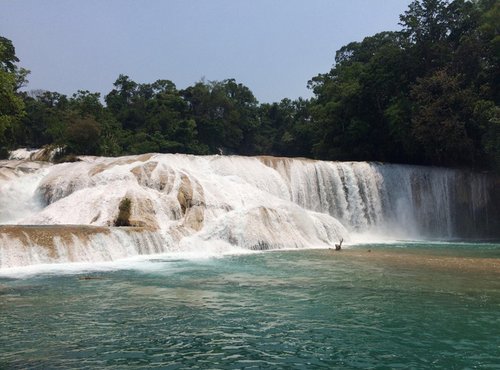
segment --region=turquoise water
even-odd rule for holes
[[[160,257],[107,271],[61,273],[45,272],[22,278],[0,277],[0,368],[183,368],[455,368],[500,368],[500,244],[415,244],[367,245],[337,252],[326,250],[280,251],[194,260]]]

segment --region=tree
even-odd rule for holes
[[[121,125],[125,129],[129,129],[133,130],[144,124],[143,118],[144,110],[143,102],[138,97],[138,84],[130,79],[128,76],[120,74],[114,84],[115,88],[105,97],[105,101],[109,110]]]
[[[207,152],[207,148],[198,142],[196,122],[192,119],[189,112],[188,103],[177,89],[174,83],[168,80],[158,80],[151,84],[147,83],[141,84],[130,80],[128,76],[120,75],[114,85],[115,87],[105,98],[109,111],[116,121],[122,125],[121,145],[126,153],[141,153],[145,151],[194,153],[199,154]]]
[[[0,37],[0,157],[6,157],[14,142],[16,127],[19,123],[20,119],[25,115],[24,104],[22,98],[17,94],[17,90],[25,81],[28,70],[20,69],[15,65],[19,61],[15,54],[15,49],[11,41],[3,37]]]
[[[426,163],[444,165],[470,165],[474,163],[474,148],[471,136],[467,131],[467,122],[472,114],[471,103],[468,99],[468,92],[462,89],[459,82],[461,76],[453,76],[444,71],[439,71],[426,78],[418,79],[412,89],[411,96],[416,102],[412,119],[412,131],[413,135],[421,147]]]
[[[66,152],[69,153],[89,155],[93,155],[98,154],[99,148],[99,141],[101,130],[99,123],[91,116],[81,117],[76,116],[68,118],[68,124],[65,130],[63,140],[66,147]]]
[[[450,51],[447,39],[450,33],[451,22],[449,2],[446,0],[415,0],[409,5],[409,9],[400,17],[400,23],[403,27],[402,33],[408,44],[406,48],[412,55],[414,63],[413,69],[416,76],[421,76],[425,73],[435,68],[439,68],[445,63]]]
[[[100,93],[92,93],[87,90],[78,90],[78,92],[72,95],[72,96],[69,100],[70,109],[76,112],[83,117],[86,116],[92,116],[96,119],[98,119],[102,116],[104,112],[104,108],[100,100]]]
[[[389,107],[400,107],[394,103],[400,101],[408,90],[408,74],[405,68],[407,61],[403,48],[400,33],[383,32],[366,38],[361,43],[351,43],[339,50],[336,55],[336,63],[329,73],[317,76],[309,82],[309,87],[313,89],[315,96],[310,108],[316,129],[317,137],[313,146],[313,153],[320,158],[343,160],[404,160],[400,150],[394,150],[387,143],[395,140],[390,136],[398,131],[390,128],[387,116]],[[400,116],[406,111],[399,111]]]
[[[181,92],[188,105],[189,115],[196,123],[200,142],[208,146],[210,152],[217,153],[221,150],[231,153],[250,154],[255,154],[254,138],[259,128],[258,111],[258,102],[248,87],[238,83],[233,79],[221,81],[206,82],[201,81]]]
[[[263,104],[260,108],[260,121],[259,136],[256,137],[256,142],[259,147],[260,152],[283,156],[297,156],[310,157],[315,131],[311,121],[310,106],[310,102],[301,98],[294,101],[286,98],[279,103]]]
[[[499,101],[500,72],[498,54],[494,52],[498,34],[500,7],[498,0],[467,1],[463,0],[415,0],[400,18],[403,28],[401,32],[383,32],[366,38],[361,42],[351,42],[336,53],[335,63],[330,72],[316,76],[308,83],[315,95],[310,108],[316,132],[313,154],[317,157],[344,160],[379,160],[397,162],[436,164],[458,166],[466,165],[483,167],[485,162],[490,163],[496,152],[493,148],[497,141],[486,136],[496,137],[496,111]]]

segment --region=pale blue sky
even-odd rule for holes
[[[108,93],[120,73],[127,74],[137,82],[152,82],[158,79],[170,79],[180,88],[184,88],[203,78],[210,80],[233,78],[249,87],[260,102],[278,101],[284,98],[307,97],[311,95],[306,86],[308,80],[319,73],[327,72],[332,66],[336,49],[352,41],[358,41],[377,32],[398,29],[399,14],[406,10],[411,0],[165,0],[0,0],[0,35],[12,40],[23,67],[31,70],[27,89],[45,89],[70,95],[80,89]]]

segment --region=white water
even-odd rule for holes
[[[131,256],[140,255],[156,254],[168,251],[170,246],[158,234],[150,232],[129,233],[124,230],[113,229],[108,232],[97,232],[84,237],[79,232],[69,233],[52,232],[53,240],[48,244],[34,237],[32,231],[28,228],[23,234],[22,239],[11,237],[7,234],[0,234],[0,256],[2,268],[11,268],[20,266],[64,262],[74,262],[93,263],[118,260]]]
[[[109,233],[95,233],[83,243],[75,233],[71,243],[58,240],[50,242],[50,254],[47,246],[19,239],[0,231],[0,268],[55,262],[91,262],[106,261],[144,254],[171,252],[185,252],[200,253],[218,244],[225,251],[232,248],[259,249],[331,247],[342,238],[349,242],[376,241],[394,239],[452,238],[461,236],[463,221],[484,221],[488,216],[489,186],[486,176],[472,176],[460,171],[412,166],[386,165],[362,162],[328,162],[266,157],[204,156],[159,154],[155,155],[114,158],[86,157],[80,162],[35,167],[28,171],[20,171],[20,166],[30,162],[5,161],[0,163],[4,171],[0,173],[0,223],[28,225],[75,225],[112,226],[117,215],[119,203],[125,196],[132,200],[132,223],[151,231],[129,233],[124,229],[111,228]],[[476,226],[472,224],[467,232],[473,234]],[[26,236],[34,238],[35,231],[31,230]]]
[[[43,205],[36,196],[34,196],[39,183],[47,172],[47,164],[33,162],[11,161],[0,161],[0,224],[15,223],[30,215],[34,214],[42,209]]]

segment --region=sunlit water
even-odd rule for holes
[[[500,244],[398,244],[391,245],[368,245],[353,247],[337,252],[329,250],[280,251],[200,259],[163,257],[98,267],[99,271],[40,272],[20,278],[3,275],[0,279],[0,368],[223,368],[498,368],[500,361]]]

